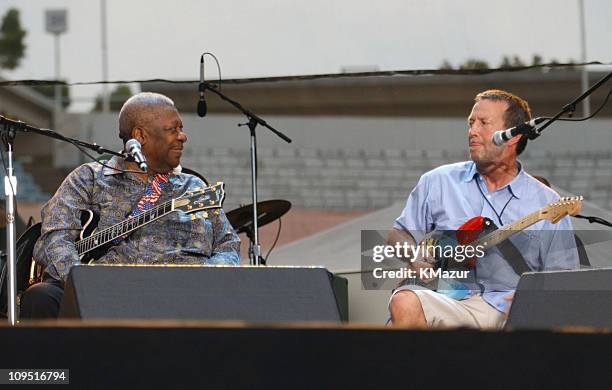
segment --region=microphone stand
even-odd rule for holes
[[[240,124],[237,126],[249,126],[251,141],[250,145],[251,159],[251,187],[253,206],[253,214],[252,235],[249,235],[250,245],[249,258],[250,256],[250,264],[255,266],[262,265],[264,262],[261,256],[261,247],[259,243],[258,228],[257,197],[257,157],[256,134],[256,126],[260,125],[267,128],[287,143],[292,143],[291,139],[271,126],[265,121],[243,106],[222,93],[214,86],[205,82],[200,84],[200,88],[204,90],[208,90],[214,93],[222,99],[241,111],[247,118],[249,122]]]
[[[17,180],[13,173],[12,157],[14,140],[16,133],[16,129],[11,126],[3,125],[2,130],[1,137],[7,152],[8,160],[4,183],[6,200],[5,200],[7,227],[6,226],[7,248],[7,255],[6,262],[8,270],[7,301],[7,315],[8,321],[11,326],[15,325],[17,321],[17,301],[16,268],[15,252],[16,248],[15,231],[15,207],[17,188]]]
[[[532,127],[525,132],[529,139],[532,140],[540,136],[542,131],[565,114],[571,115],[575,112],[577,104],[579,103],[598,89],[612,77],[612,72],[611,72],[605,76],[570,103],[564,106],[561,111],[549,119],[539,128]],[[612,227],[612,223],[609,222],[599,217],[589,216],[584,216],[579,214],[573,217],[576,218],[585,219],[589,221],[589,223],[597,223],[605,226]]]
[[[573,217],[575,218],[588,220],[589,223],[597,223],[608,227],[612,227],[612,223],[602,218],[594,216],[585,216],[578,214]]]
[[[546,128],[556,121],[562,116],[566,114],[570,115],[574,113],[576,109],[577,104],[579,103],[598,89],[606,82],[612,77],[612,72],[605,76],[583,93],[574,100],[568,104],[563,107],[561,111],[554,116],[549,119],[539,128],[532,128],[528,130],[526,134],[527,134],[530,140],[532,140],[540,136],[541,132]]]
[[[101,146],[66,137],[49,129],[41,129],[27,125],[24,122],[11,120],[0,115],[0,137],[6,149],[8,160],[4,182],[6,199],[7,241],[7,264],[8,274],[7,279],[8,283],[7,288],[7,314],[9,325],[14,326],[18,322],[17,303],[17,280],[16,269],[17,265],[15,256],[16,250],[15,215],[15,211],[17,188],[17,179],[13,174],[13,154],[14,140],[17,132],[30,132],[40,134],[52,138],[57,139],[90,149],[100,154],[107,153],[126,158],[126,155],[103,148]]]
[[[124,158],[131,158],[125,153],[121,153],[110,150],[94,143],[88,143],[77,139],[64,136],[54,130],[34,127],[30,126],[23,122],[12,120],[0,115],[0,125],[6,130],[7,126],[15,130],[27,133],[29,132],[39,134],[51,138],[70,143],[71,144],[89,149],[100,154],[109,154]]]

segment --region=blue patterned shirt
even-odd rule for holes
[[[34,249],[34,257],[37,262],[47,267],[47,272],[54,278],[65,281],[71,266],[81,263],[74,242],[78,239],[82,227],[80,215],[82,210],[90,210],[99,215],[98,230],[111,226],[126,219],[142,197],[148,184],[143,182],[133,173],[124,173],[105,167],[98,163],[87,163],[77,168],[68,175],[55,194],[42,209],[42,233]],[[188,214],[179,211],[173,212],[132,232],[125,239],[117,240],[107,253],[94,262],[98,264],[239,264],[239,239],[221,208],[217,213],[209,209],[207,218],[204,211]],[[187,191],[206,186],[201,179],[191,175],[179,173],[170,173],[169,182],[164,187],[157,204],[179,197]],[[122,159],[115,157],[107,162],[108,166],[126,169]]]

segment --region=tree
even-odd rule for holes
[[[466,62],[460,65],[459,69],[464,70],[473,70],[488,69],[489,65],[486,61],[478,59],[470,58],[466,61]]]
[[[0,68],[3,68],[11,70],[17,68],[21,60],[24,56],[26,47],[24,43],[24,38],[27,32],[21,28],[19,17],[19,11],[11,7],[2,19],[2,24],[0,27]]]
[[[447,60],[445,58],[439,68],[441,70],[451,70],[453,69],[453,65]]]
[[[512,67],[512,63],[509,56],[504,55],[502,59],[502,61],[499,67],[503,69],[513,68]]]
[[[499,67],[503,69],[506,69],[520,67],[525,67],[526,65],[520,58],[518,55],[513,55],[512,57],[505,55],[502,57],[502,61]]]
[[[514,55],[513,57],[512,66],[515,67],[522,67],[526,66],[524,62],[522,61],[518,55]]]
[[[541,65],[543,62],[543,58],[538,54],[534,54],[533,57],[532,62],[532,66],[534,66]]]
[[[127,99],[132,96],[132,92],[130,88],[127,84],[118,84],[115,88],[111,93],[110,98],[110,109],[113,111],[119,111]],[[95,100],[95,104],[92,111],[102,111],[102,95],[98,95]]]

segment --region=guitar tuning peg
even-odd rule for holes
[[[204,211],[206,212],[203,212],[203,217],[205,218],[209,218],[208,212]]]
[[[219,211],[217,210],[215,210],[214,213],[215,216],[219,216]]]

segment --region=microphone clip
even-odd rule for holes
[[[523,132],[524,136],[525,134],[529,140],[533,140],[539,137],[541,134],[536,127],[538,125],[532,125],[534,126],[530,126]]]

